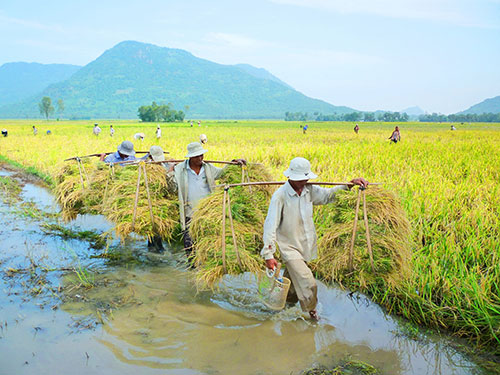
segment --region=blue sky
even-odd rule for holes
[[[125,0],[23,1],[0,0],[0,63],[19,61],[85,65],[122,40],[135,40],[167,47],[184,49],[199,57],[224,64],[246,63],[266,69],[304,94],[338,105],[345,105],[361,110],[400,110],[416,105],[429,112],[454,113],[488,98],[500,95],[500,0],[254,0],[250,1],[200,0],[129,1]]]

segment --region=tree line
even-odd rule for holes
[[[419,121],[424,122],[500,122],[500,113],[495,114],[493,113],[471,114],[454,114],[446,115],[434,113],[419,116]]]
[[[333,113],[335,114],[326,115],[316,112],[311,115],[307,113],[297,112],[285,112],[285,121],[305,121],[309,120],[316,121],[364,121],[369,122],[374,121],[397,122],[406,122],[410,119],[407,113],[391,112],[385,112],[376,114],[371,112],[356,112],[341,114]]]
[[[285,112],[285,121],[344,121],[351,122],[360,121],[371,122],[375,121],[394,122],[405,122],[409,121],[409,116],[407,113],[391,112],[371,113],[373,112],[356,112],[341,114],[333,113],[335,114],[326,115],[316,112],[311,115],[307,113],[299,112]],[[448,115],[434,113],[430,114],[426,114],[418,116],[418,121],[423,122],[500,122],[500,113],[466,114],[452,114]]]
[[[171,108],[171,104],[158,105],[154,100],[151,105],[144,105],[138,108],[138,117],[144,122],[181,122],[184,120],[185,114],[182,110],[177,111]]]

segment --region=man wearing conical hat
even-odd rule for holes
[[[204,162],[204,154],[208,151],[198,142],[192,142],[187,147],[188,152],[186,156],[187,160],[177,164],[169,174],[169,179],[174,181],[178,192],[179,204],[180,220],[183,232],[184,246],[188,259],[192,259],[193,255],[193,251],[192,240],[189,234],[189,226],[195,207],[200,200],[210,194],[215,188],[215,180],[220,178],[225,168],[219,168],[209,163]],[[242,165],[246,164],[245,159],[232,159]]]
[[[307,185],[308,180],[318,177],[311,170],[310,162],[302,157],[296,157],[290,163],[290,167],[283,173],[289,180],[275,192],[272,197],[265,222],[263,240],[264,244],[261,254],[265,260],[267,268],[274,269],[278,264],[273,255],[277,244],[286,269],[286,273],[290,278],[292,282],[288,297],[288,302],[300,302],[301,309],[308,313],[313,320],[318,320],[319,318],[316,308],[317,302],[317,287],[315,279],[307,264],[311,260],[317,258],[317,237],[313,220],[313,205],[327,204],[333,202],[336,192],[349,189],[349,185],[343,185],[332,188],[324,188],[314,185]],[[353,184],[365,187],[369,184],[364,178],[357,178],[349,181]]]

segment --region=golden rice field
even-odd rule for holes
[[[401,315],[420,325],[445,329],[457,336],[466,338],[476,346],[500,356],[500,124],[457,124],[458,131],[449,131],[449,124],[432,124],[410,123],[400,124],[402,143],[390,144],[388,138],[395,124],[385,123],[361,123],[359,135],[353,133],[353,123],[310,123],[307,134],[303,134],[297,122],[250,121],[202,122],[202,126],[183,124],[161,124],[163,135],[158,142],[155,137],[156,124],[145,124],[129,121],[98,121],[103,131],[97,139],[92,133],[93,121],[54,122],[50,121],[2,120],[0,128],[8,128],[9,137],[0,139],[0,156],[33,168],[53,177],[65,159],[72,156],[113,151],[121,141],[128,139],[134,142],[136,150],[147,150],[151,145],[158,144],[174,158],[184,158],[188,142],[196,141],[202,132],[208,136],[206,159],[226,160],[244,158],[252,162],[260,162],[270,167],[275,180],[284,180],[283,173],[292,157],[307,157],[322,181],[346,181],[361,175],[370,181],[382,183],[384,187],[398,195],[412,225],[413,256],[411,262],[411,275],[397,285],[370,285],[365,292],[391,312]],[[144,141],[134,141],[132,135],[142,131],[146,136]],[[117,131],[112,139],[109,135],[109,123]],[[31,128],[34,123],[38,129],[38,136],[33,136]],[[45,132],[49,129],[53,132],[49,137]]]

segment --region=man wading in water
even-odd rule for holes
[[[178,190],[180,219],[183,232],[184,247],[188,258],[191,261],[193,257],[193,245],[192,240],[189,234],[189,227],[194,209],[199,201],[211,193],[215,188],[215,180],[219,179],[223,174],[224,168],[219,168],[203,161],[204,155],[207,151],[199,142],[192,142],[187,147],[188,154],[186,156],[188,159],[171,168],[167,176],[169,183],[174,182],[171,189]],[[245,159],[232,159],[240,165],[246,165]]]
[[[287,301],[293,303],[300,302],[302,310],[309,313],[311,319],[318,320],[319,316],[316,310],[317,300],[317,287],[315,279],[307,264],[311,260],[317,258],[317,237],[313,221],[313,205],[327,204],[333,202],[337,191],[351,189],[346,184],[332,188],[324,188],[314,185],[306,185],[309,179],[313,179],[317,177],[311,170],[309,161],[300,157],[292,159],[289,168],[283,173],[289,180],[273,194],[264,225],[263,248],[260,254],[264,257],[267,268],[274,269],[278,264],[273,256],[277,244],[286,267],[285,276],[291,278],[291,285]],[[349,181],[353,184],[365,187],[369,184],[364,178],[357,178]]]

